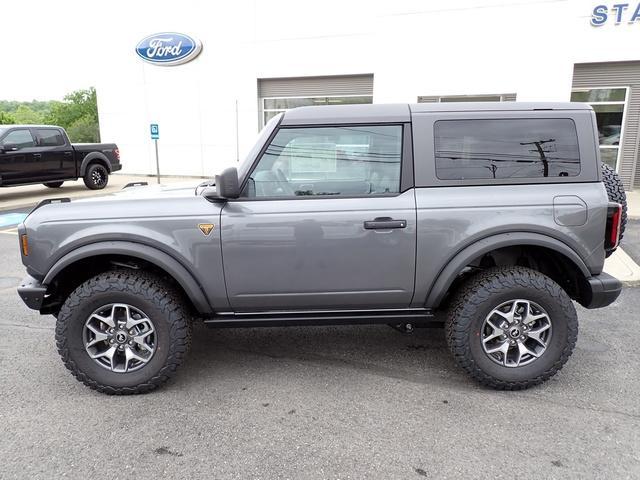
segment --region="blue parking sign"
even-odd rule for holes
[[[157,124],[150,124],[151,139],[155,140],[159,139],[159,125]]]

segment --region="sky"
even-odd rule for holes
[[[89,11],[87,6],[94,3],[69,0],[58,2],[36,0],[16,2],[18,1],[3,2],[1,15],[3,20],[0,26],[0,40],[2,47],[2,61],[0,65],[0,99],[27,101],[35,99],[40,100],[62,99],[64,95],[74,90],[93,86],[100,69],[94,68],[97,59],[92,58],[91,51],[103,36],[101,22],[96,22],[96,12]]]

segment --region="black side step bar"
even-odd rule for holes
[[[281,312],[277,311],[242,313],[234,313],[230,312],[220,313],[210,318],[205,318],[204,322],[207,326],[216,328],[221,327],[289,326],[347,325],[356,324],[397,324],[401,323],[424,324],[436,323],[430,309],[418,309],[349,310],[329,311],[289,311]]]

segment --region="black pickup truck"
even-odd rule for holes
[[[41,183],[50,188],[58,188],[67,180],[76,180],[82,177],[87,188],[97,190],[107,186],[109,174],[122,169],[117,144],[71,144],[64,128],[53,126],[18,125],[0,125],[0,187]]]

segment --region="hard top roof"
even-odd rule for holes
[[[569,102],[444,102],[440,103],[392,104],[367,104],[316,106],[300,107],[285,111],[281,125],[328,124],[334,123],[409,122],[411,114],[437,112],[451,112],[510,111],[559,110],[588,110],[593,107],[585,103]]]

